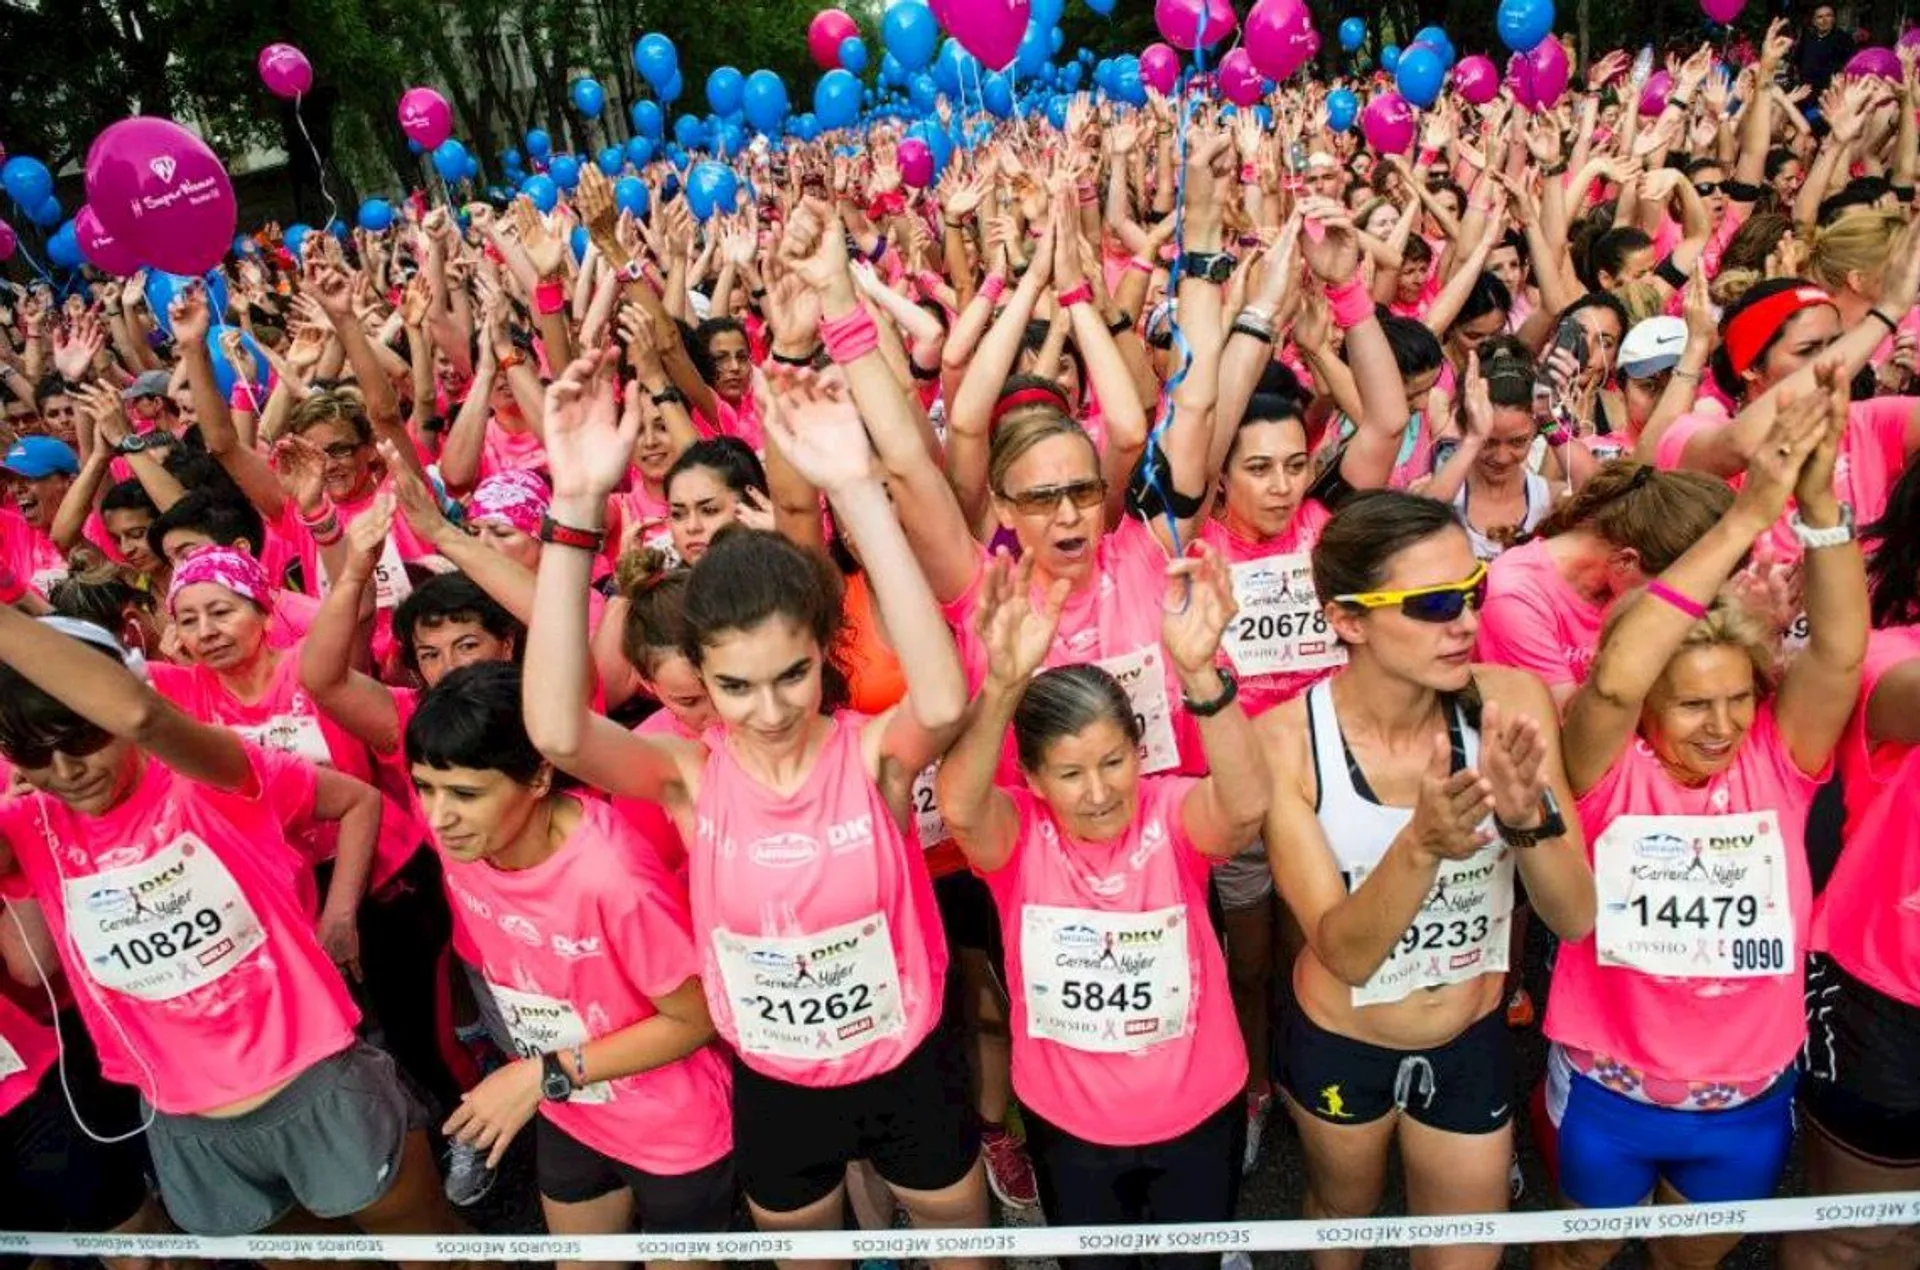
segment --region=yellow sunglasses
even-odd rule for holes
[[[1443,624],[1456,620],[1467,606],[1477,611],[1484,605],[1487,587],[1487,567],[1483,561],[1464,581],[1414,589],[1345,594],[1334,597],[1334,602],[1370,610],[1395,607],[1412,620],[1435,624]]]

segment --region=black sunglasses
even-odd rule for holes
[[[7,751],[7,756],[16,766],[26,769],[43,769],[50,766],[56,753],[75,759],[84,759],[100,752],[114,739],[113,733],[84,721],[61,737],[42,744],[32,744],[13,748]]]

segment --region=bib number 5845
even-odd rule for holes
[[[1125,984],[1106,985],[1099,981],[1063,980],[1060,987],[1061,1005],[1073,1010],[1128,1012],[1144,1012],[1152,1009],[1152,987],[1144,982]]]

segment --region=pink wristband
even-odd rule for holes
[[[1145,261],[1135,256],[1129,258],[1126,263],[1127,270],[1150,274],[1154,271],[1153,262]]]
[[[1344,331],[1375,317],[1375,306],[1367,287],[1358,274],[1338,289],[1327,289],[1325,294],[1336,324]]]
[[[998,303],[1006,288],[1007,281],[1004,275],[996,273],[987,277],[979,292],[993,303]]]
[[[924,296],[931,297],[937,293],[941,285],[941,277],[932,270],[922,270],[916,276],[916,281]]]
[[[1648,583],[1647,590],[1649,595],[1664,602],[1681,613],[1696,621],[1706,618],[1707,611],[1705,607],[1657,579]]]
[[[1090,283],[1084,280],[1068,290],[1056,293],[1056,301],[1061,308],[1070,308],[1075,305],[1090,302],[1094,296]]]
[[[1417,166],[1431,166],[1440,156],[1440,151],[1430,148],[1421,149],[1418,159]]]
[[[875,350],[878,345],[878,327],[872,315],[863,307],[856,307],[852,312],[839,319],[823,319],[819,324],[819,331],[830,359],[837,364],[847,364]]]
[[[536,312],[541,315],[550,315],[559,313],[565,305],[564,288],[559,281],[544,281],[537,284],[534,293]]]

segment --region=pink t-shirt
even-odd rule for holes
[[[252,788],[236,793],[216,792],[148,759],[130,796],[103,816],[83,816],[37,792],[0,806],[0,828],[43,909],[108,1079],[138,1088],[158,1110],[171,1115],[196,1115],[256,1096],[350,1046],[359,1016],[339,973],[319,945],[298,893],[304,862],[288,841],[286,828],[311,815],[315,771],[300,760],[247,745]]]
[[[1815,910],[1811,947],[1828,953],[1850,974],[1884,994],[1913,1006],[1920,1006],[1920,748],[1890,743],[1870,747],[1866,731],[1866,704],[1882,677],[1900,665],[1920,657],[1920,625],[1877,630],[1871,635],[1863,674],[1860,702],[1838,752],[1847,810],[1843,852]]]
[[[507,471],[544,472],[548,464],[540,436],[529,427],[509,428],[502,423],[497,415],[487,422],[479,468],[480,480]]]
[[[274,591],[272,611],[269,616],[268,642],[270,646],[279,649],[295,648],[306,637],[318,613],[321,601],[305,593],[284,589]]]
[[[581,822],[553,854],[529,870],[503,870],[485,862],[461,863],[444,856],[446,887],[480,951],[480,964],[522,1057],[577,1046],[645,1021],[658,1013],[654,1001],[671,995],[699,973],[684,888],[661,867],[657,851],[601,801],[581,799]],[[540,1113],[584,1145],[649,1173],[680,1176],[711,1164],[731,1151],[730,1072],[717,1048],[706,1046],[686,1057],[647,1071],[585,1087],[565,1102],[542,1101]]]
[[[756,399],[751,392],[744,395],[738,405],[729,403],[716,392],[712,394],[717,419],[710,420],[701,412],[693,411],[693,423],[704,437],[727,436],[744,441],[758,454],[764,452],[765,446],[763,428],[758,416]]]
[[[1069,839],[1046,804],[1026,789],[1010,791],[1020,820],[1016,846],[1005,867],[984,876],[996,902],[1005,939],[1012,1022],[1014,1087],[1025,1105],[1077,1137],[1113,1147],[1163,1142],[1190,1131],[1241,1093],[1248,1070],[1219,943],[1208,914],[1209,861],[1188,841],[1180,808],[1195,779],[1175,776],[1142,779],[1136,816],[1123,836],[1108,844]]]
[[[673,548],[670,521],[670,506],[663,496],[657,498],[648,492],[638,472],[630,473],[630,488],[612,495],[608,503],[609,514],[607,543],[603,556],[609,572],[616,568],[629,533],[639,534],[633,545],[653,548],[667,553],[670,559],[678,560]]]
[[[43,1077],[56,1060],[58,1052],[56,1036],[53,1029],[37,1020],[7,997],[0,995],[0,1117],[8,1114],[34,1093]]]
[[[1119,679],[1143,720],[1143,772],[1152,773],[1176,770],[1199,775],[1207,770],[1196,722],[1181,704],[1179,683],[1159,643],[1168,556],[1157,538],[1140,520],[1128,516],[1100,541],[1090,583],[1069,596],[1044,665],[1048,668],[1085,664],[1101,664]],[[984,682],[989,658],[973,625],[986,558],[983,548],[981,568],[963,593],[943,607],[972,686]],[[1002,785],[1020,784],[1009,735],[1000,781]],[[1036,587],[1035,604],[1045,598],[1042,589]]]
[[[1259,542],[1236,535],[1221,518],[1208,519],[1200,526],[1199,537],[1219,551],[1231,567],[1292,555],[1309,556],[1332,515],[1323,503],[1309,498],[1299,506],[1286,530],[1271,540]],[[1223,644],[1220,662],[1233,668],[1238,678],[1241,704],[1248,716],[1257,716],[1304,691],[1314,683],[1332,673],[1335,665],[1297,672],[1247,673],[1234,663],[1230,639]],[[1298,653],[1312,659],[1330,658],[1338,643],[1329,631],[1320,639],[1296,645]],[[1317,614],[1320,607],[1313,595],[1309,578],[1299,603],[1286,606],[1280,611],[1291,616],[1310,610]],[[1238,576],[1235,589],[1241,592],[1241,613],[1252,619],[1258,618]]]
[[[650,800],[614,796],[611,801],[613,807],[631,823],[649,843],[655,846],[668,870],[684,878],[687,867],[687,852],[681,835],[670,814],[660,803]],[[632,730],[636,736],[669,736],[688,741],[699,741],[699,736],[682,724],[672,711],[663,707],[650,715]]]
[[[900,827],[865,766],[861,749],[862,715],[837,713],[804,784],[790,795],[775,793],[746,772],[732,754],[725,729],[710,729],[705,739],[710,751],[694,813],[697,841],[689,864],[693,928],[702,952],[701,977],[715,1026],[750,1068],[771,1078],[813,1088],[847,1086],[893,1070],[923,1042],[941,1016],[948,951],[931,883],[918,843]]]
[[[373,758],[368,748],[316,705],[299,680],[300,648],[275,653],[276,663],[263,695],[255,703],[242,702],[224,685],[218,674],[200,665],[153,664],[149,669],[155,690],[196,719],[232,728],[249,742],[339,771],[374,786]],[[376,840],[370,888],[380,887],[411,859],[424,840],[424,829],[405,806],[383,797],[380,832]],[[293,841],[313,864],[329,860],[337,853],[338,825],[333,823],[309,824]]]
[[[1550,686],[1582,684],[1596,654],[1606,609],[1583,598],[1560,574],[1546,539],[1538,539],[1501,553],[1489,566],[1487,598],[1480,615],[1477,656],[1480,660],[1529,670]]]
[[[1633,1066],[1664,1082],[1748,1082],[1772,1078],[1791,1064],[1806,1034],[1802,995],[1813,899],[1804,843],[1806,816],[1825,774],[1800,773],[1779,733],[1771,705],[1762,705],[1730,768],[1698,788],[1681,786],[1670,776],[1645,741],[1636,736],[1598,784],[1579,800],[1578,810],[1600,885],[1601,921],[1609,917],[1608,862],[1597,857],[1603,833],[1620,816],[1720,817],[1756,812],[1784,852],[1784,895],[1764,888],[1758,860],[1744,861],[1762,918],[1783,903],[1792,939],[1781,974],[1718,978],[1654,975],[1637,969],[1597,964],[1597,932],[1580,941],[1562,943],[1555,964],[1544,1031],[1552,1040]],[[1669,920],[1648,928],[1657,935],[1692,935],[1696,928],[1724,943],[1737,942],[1739,926],[1711,905],[1700,911],[1704,927],[1693,921],[1684,897]],[[1691,867],[1682,848],[1671,868],[1702,867],[1696,836]],[[1632,911],[1633,896],[1625,893],[1613,899],[1621,912]]]

